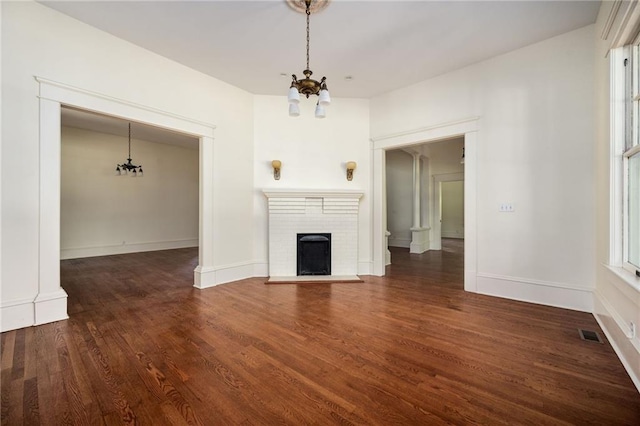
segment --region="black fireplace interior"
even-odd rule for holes
[[[297,276],[308,275],[331,275],[331,233],[315,233],[313,234],[297,234]]]

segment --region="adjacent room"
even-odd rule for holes
[[[369,1],[307,0],[67,2],[0,1],[1,88],[0,213],[0,413],[3,424],[537,424],[640,424],[640,166],[640,3],[635,1]]]

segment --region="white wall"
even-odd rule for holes
[[[391,150],[386,152],[387,218],[387,229],[391,234],[389,237],[389,246],[394,247],[398,247],[409,248],[412,238],[410,229],[413,224],[413,157],[409,154],[401,150]]]
[[[61,224],[61,255],[63,259],[198,246],[199,168],[197,143],[191,148],[152,142],[132,138],[133,164],[142,164],[144,172],[143,177],[133,178],[131,174],[118,176],[114,173],[116,164],[126,162],[128,146],[127,138],[69,127],[62,127]]]
[[[408,87],[371,99],[371,134],[373,138],[444,124],[471,117],[480,117],[477,139],[477,204],[477,291],[484,293],[588,311],[592,311],[592,291],[595,280],[594,202],[593,141],[593,48],[594,26],[583,28]],[[517,207],[514,213],[498,213],[500,202],[511,202]]]
[[[594,166],[597,178],[595,182],[596,202],[596,229],[595,236],[597,244],[595,304],[594,313],[612,345],[640,391],[640,335],[628,337],[630,323],[634,322],[636,326],[640,325],[640,291],[628,283],[639,282],[634,276],[628,276],[624,279],[619,268],[609,269],[606,265],[615,263],[610,254],[612,234],[610,224],[612,218],[616,216],[610,214],[613,194],[611,190],[612,180],[610,162],[611,151],[610,128],[610,110],[611,104],[609,50],[618,32],[622,18],[626,14],[629,3],[625,2],[619,7],[617,15],[612,15],[614,2],[603,2],[597,20],[594,40],[595,48],[595,118],[594,122],[595,150]],[[609,31],[605,30],[610,17],[614,18]]]
[[[443,238],[464,238],[464,181],[450,181],[441,183],[441,207],[442,211],[441,216],[441,234]]]
[[[33,325],[33,301],[38,292],[39,188],[39,108],[37,76],[184,117],[216,125],[214,147],[214,269],[224,271],[227,280],[250,276],[252,271],[253,139],[253,98],[251,94],[199,73],[33,2],[2,2],[2,104],[12,106],[2,110],[2,245],[1,290],[2,330]]]
[[[262,191],[266,189],[346,189],[363,191],[364,195],[361,199],[359,213],[359,274],[368,274],[371,266],[371,196],[369,122],[369,101],[356,99],[333,99],[325,119],[314,118],[315,100],[302,98],[300,102],[300,117],[289,117],[287,99],[283,96],[255,96],[254,107],[254,164],[255,168],[254,197],[255,262],[263,265],[255,274],[268,276],[267,200]],[[282,160],[281,180],[274,180],[271,163],[275,159]],[[347,181],[345,165],[347,161],[356,161],[357,165],[352,181]]]
[[[430,173],[432,177],[439,175],[457,173],[464,173],[464,165],[460,163],[464,145],[464,138],[457,138],[455,139],[427,144],[423,145],[424,154],[429,157],[431,166]]]

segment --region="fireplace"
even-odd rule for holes
[[[331,233],[297,233],[297,276],[312,275],[331,275]]]
[[[301,276],[298,262],[298,239],[305,236],[321,236],[331,240],[327,246],[331,256],[320,265],[313,265],[307,273],[316,274],[318,279],[337,276],[343,277],[357,275],[359,266],[358,257],[359,202],[363,192],[344,190],[310,190],[272,189],[263,191],[268,199],[269,220],[268,249],[269,260],[268,271],[270,278],[295,277]],[[312,250],[321,245],[321,241],[308,241]],[[325,254],[322,249],[317,250]]]

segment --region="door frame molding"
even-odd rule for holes
[[[385,273],[385,262],[386,203],[386,150],[395,149],[431,142],[463,136],[465,141],[464,187],[465,193],[465,240],[464,263],[464,290],[473,292],[477,292],[477,223],[476,200],[477,164],[476,160],[480,117],[470,117],[454,121],[417,129],[409,130],[371,139],[372,145],[372,175],[373,215],[372,226],[373,266],[372,275],[383,276]]]

